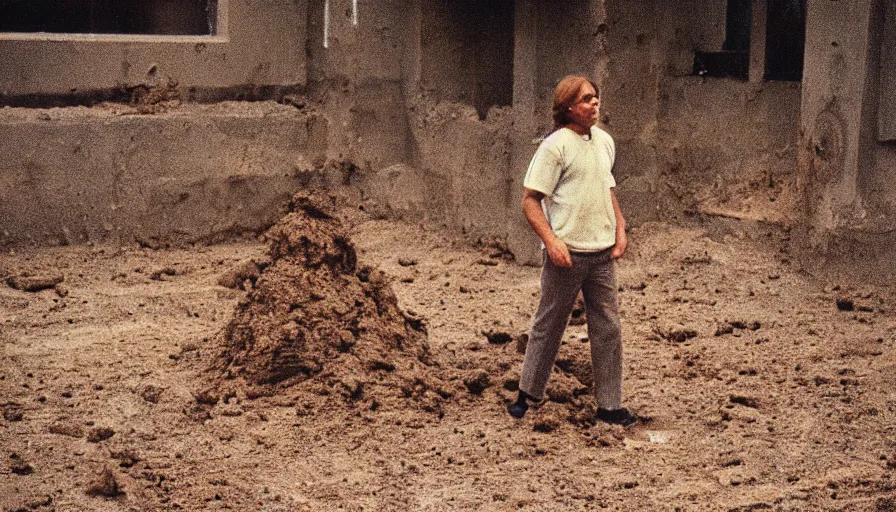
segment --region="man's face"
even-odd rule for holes
[[[572,123],[584,128],[589,128],[597,123],[599,114],[599,100],[596,96],[596,92],[593,86],[588,83],[584,83],[580,89],[575,103],[570,108],[568,116]]]

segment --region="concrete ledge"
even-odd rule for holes
[[[805,229],[795,229],[791,247],[802,269],[817,277],[827,279],[847,279],[862,282],[873,282],[878,283],[893,282],[896,276],[896,231],[875,233],[844,230],[822,234],[817,232],[807,233]]]
[[[277,217],[278,209],[301,184],[295,170],[308,167],[308,162],[326,154],[327,124],[324,117],[315,112],[269,102],[255,103],[225,102],[220,104],[175,106],[160,114],[137,115],[134,108],[114,103],[92,108],[32,109],[0,108],[0,212],[0,245],[39,244],[156,240],[177,243],[207,238],[229,231],[260,229]]]

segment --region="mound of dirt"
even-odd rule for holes
[[[389,282],[381,271],[358,264],[356,251],[340,221],[333,214],[334,198],[307,192],[293,196],[287,214],[266,233],[270,257],[245,299],[238,304],[233,318],[223,332],[224,348],[217,365],[224,377],[242,385],[248,396],[270,394],[289,388],[324,397],[339,396],[345,401],[375,409],[384,405],[407,406],[408,400],[425,409],[438,410],[440,401],[447,396],[434,370],[423,322],[401,311]]]

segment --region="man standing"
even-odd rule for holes
[[[585,302],[593,371],[598,420],[626,426],[638,419],[621,405],[622,359],[621,332],[617,304],[615,276],[615,260],[623,255],[627,246],[625,222],[615,195],[615,181],[611,172],[615,156],[615,145],[611,136],[596,126],[599,113],[599,91],[594,83],[582,76],[567,76],[556,85],[553,104],[554,131],[542,142],[531,162],[524,181],[523,211],[529,224],[542,241],[546,252],[541,278],[541,299],[531,330],[522,370],[518,399],[507,408],[514,418],[522,418],[532,401],[542,400],[575,299],[581,289]]]

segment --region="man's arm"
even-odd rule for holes
[[[611,193],[613,207],[616,220],[616,233],[615,238],[616,242],[611,251],[611,257],[615,259],[620,257],[625,253],[628,243],[626,231],[626,222],[624,218],[615,193],[615,187],[610,189]]]
[[[525,187],[522,202],[522,210],[529,224],[544,244],[549,257],[554,265],[561,267],[572,267],[572,263],[568,248],[565,243],[556,236],[553,232],[541,206],[541,201],[545,197],[543,193]]]

